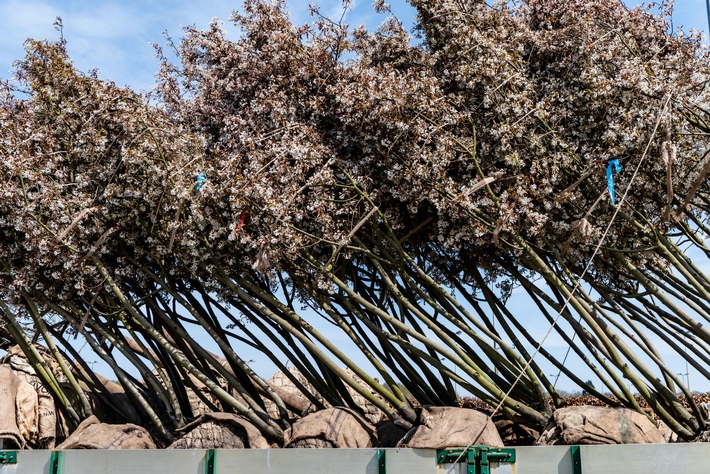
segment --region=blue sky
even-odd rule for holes
[[[96,67],[102,78],[113,80],[120,85],[129,85],[135,88],[149,89],[153,83],[157,64],[151,42],[163,43],[163,32],[167,31],[175,38],[180,37],[182,26],[194,25],[204,29],[214,17],[227,21],[232,10],[241,4],[241,0],[146,0],[104,0],[99,2],[86,0],[0,0],[0,29],[3,33],[0,43],[0,78],[9,78],[12,63],[23,56],[23,42],[27,37],[56,39],[58,35],[52,25],[57,16],[62,17],[70,54],[78,68],[85,71]],[[707,32],[708,27],[705,0],[676,0],[675,27],[683,25],[685,30],[693,28]],[[364,24],[375,28],[382,18],[371,11],[371,0],[354,0],[346,20],[352,25]],[[308,21],[308,0],[287,0],[294,22],[301,23]],[[393,10],[406,22],[410,22],[414,15],[411,8],[404,0],[391,0]],[[341,0],[319,0],[322,12],[332,16],[340,16]],[[636,1],[627,1],[627,5],[637,5]]]
[[[98,69],[100,77],[137,89],[151,89],[158,66],[151,43],[164,43],[163,32],[167,31],[174,39],[181,36],[183,26],[193,25],[204,29],[214,17],[227,21],[232,10],[240,5],[241,0],[178,0],[172,1],[104,0],[99,2],[84,0],[0,0],[0,29],[3,33],[0,43],[0,78],[10,78],[12,63],[23,57],[23,42],[27,37],[58,39],[58,32],[52,27],[56,16],[62,17],[70,54],[79,70]],[[708,27],[705,0],[677,0],[674,21],[674,27],[682,26],[686,32],[693,28],[707,32]],[[371,28],[375,28],[384,17],[373,14],[370,0],[353,0],[351,9],[347,15],[347,21],[352,25],[364,24]],[[287,0],[295,24],[309,21],[308,1]],[[391,0],[393,9],[406,23],[412,23],[413,11],[405,1]],[[320,0],[322,12],[330,17],[340,17],[341,0]],[[564,344],[558,336],[552,336],[546,344],[557,357],[564,356]],[[701,379],[691,371],[691,383],[693,389],[708,390],[710,386],[701,387],[692,383]],[[260,370],[257,361],[255,369],[263,375],[269,375],[267,366]],[[535,336],[542,337],[548,327],[540,327]],[[676,362],[677,372],[686,372],[681,362]],[[251,355],[245,354],[244,359],[258,358],[257,354]],[[333,335],[339,344],[343,334]],[[629,6],[637,5],[635,1],[626,1]],[[548,373],[558,372],[550,368]]]
[[[0,31],[4,32],[0,46],[0,77],[9,78],[12,63],[23,56],[23,43],[27,37],[56,39],[59,35],[52,25],[57,16],[62,18],[70,55],[80,70],[98,69],[100,77],[137,88],[149,89],[154,84],[154,75],[158,66],[151,43],[164,44],[163,32],[167,32],[176,39],[180,37],[184,26],[206,27],[214,17],[227,23],[228,31],[232,25],[228,22],[231,12],[241,5],[241,0],[203,0],[199,1],[177,0],[170,1],[106,0],[99,2],[84,0],[0,0]],[[354,25],[365,24],[375,26],[383,19],[373,13],[369,2],[354,0],[347,20]],[[308,1],[290,1],[288,6],[295,24],[309,21]],[[324,0],[320,2],[322,14],[339,18],[343,10],[339,0]],[[413,13],[408,4],[398,1],[395,11],[411,21]]]

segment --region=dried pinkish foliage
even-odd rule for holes
[[[522,288],[550,322],[557,311],[576,331],[580,341],[566,340],[613,394],[626,405],[641,410],[621,377],[628,379],[663,420],[684,438],[695,436],[706,424],[697,406],[683,408],[674,393],[676,385],[687,392],[635,324],[644,325],[681,353],[687,330],[701,342],[700,358],[706,357],[710,333],[696,322],[710,319],[708,280],[668,237],[681,232],[706,256],[708,249],[695,230],[707,231],[708,52],[696,36],[669,35],[666,17],[602,0],[529,0],[517,6],[448,0],[412,1],[419,13],[418,43],[395,18],[388,18],[376,32],[354,29],[317,14],[310,25],[292,25],[282,1],[248,0],[233,18],[242,35],[231,41],[217,22],[204,32],[188,28],[176,48],[177,64],[158,48],[161,67],[154,95],[150,98],[74,70],[63,44],[29,40],[27,57],[17,65],[17,83],[3,85],[1,100],[0,261],[4,267],[0,292],[6,314],[59,316],[90,340],[96,352],[108,341],[130,357],[126,337],[137,334],[148,342],[139,351],[154,367],[175,364],[274,440],[284,435],[258,398],[265,394],[285,406],[230,347],[230,341],[246,341],[275,358],[242,320],[258,325],[292,359],[329,404],[354,404],[341,380],[403,426],[416,422],[413,399],[434,404],[453,403],[455,382],[508,415],[543,426],[549,397],[560,404],[555,388],[523,347],[536,342],[504,304],[515,287]],[[186,407],[179,385],[190,378],[173,370],[155,374],[132,359],[161,401],[141,399],[155,427],[162,427],[161,410],[179,427]],[[370,378],[295,309],[297,299],[343,330],[377,369],[386,384]],[[206,353],[183,326],[185,319],[200,325],[219,343],[229,365]],[[607,197],[606,163],[615,157],[626,170],[615,176],[617,207]],[[660,307],[645,292],[658,296],[664,291],[686,300],[688,308],[680,311],[666,298]],[[590,388],[551,354],[542,355],[577,383]],[[636,343],[652,362],[643,362],[620,333]],[[48,328],[60,340],[68,325]],[[550,289],[541,293],[534,279],[542,277]],[[223,328],[215,310],[232,324]],[[582,277],[587,287],[571,290]]]

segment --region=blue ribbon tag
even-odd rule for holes
[[[615,205],[614,179],[613,179],[612,168],[616,168],[615,169],[618,174],[622,169],[622,167],[619,163],[618,157],[609,161],[607,167],[606,172],[608,187],[611,199],[611,203]]]
[[[196,182],[197,180],[197,183],[194,190],[198,191],[202,188],[205,183],[207,179],[204,173],[200,173],[197,177]]]

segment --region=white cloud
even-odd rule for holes
[[[29,33],[34,33],[39,32],[46,34],[52,31],[52,24],[55,18],[59,13],[59,9],[49,3],[38,1],[7,0],[0,2],[0,26],[3,32],[3,43],[15,42],[19,39],[21,43]]]
[[[0,29],[3,33],[3,40],[0,44],[0,77],[7,78],[13,62],[23,57],[24,53],[23,44],[28,37],[36,37],[40,38],[57,36],[52,25],[60,10],[46,2],[36,1],[9,0],[0,2]]]
[[[98,2],[93,4],[89,8],[73,9],[67,13],[64,23],[67,33],[89,38],[111,40],[120,40],[150,34],[151,17],[131,7],[105,2]]]
[[[157,1],[141,2],[135,0],[92,2],[80,0],[48,0],[44,1],[0,0],[0,29],[3,33],[3,41],[0,45],[0,78],[7,78],[13,62],[24,57],[23,43],[27,37],[58,39],[60,34],[53,27],[56,16],[62,17],[69,54],[77,68],[83,71],[98,69],[100,76],[122,85],[128,84],[135,88],[149,89],[154,81],[153,77],[158,67],[151,42],[164,43],[163,32],[166,31],[175,38],[182,36],[182,26],[193,25],[205,29],[214,16],[227,21],[234,7],[234,2],[223,0],[195,2],[183,0],[174,2]]]

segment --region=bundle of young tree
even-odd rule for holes
[[[706,428],[706,418],[654,344],[660,340],[707,378],[710,349],[710,281],[688,252],[707,258],[708,169],[708,55],[698,37],[668,32],[668,12],[659,16],[615,2],[529,0],[513,6],[449,0],[411,1],[418,11],[417,41],[391,16],[373,33],[316,15],[311,25],[292,25],[281,2],[248,1],[233,19],[242,33],[231,41],[216,22],[207,32],[188,29],[175,50],[177,65],[159,50],[161,69],[153,98],[75,71],[62,43],[28,40],[26,59],[18,63],[17,82],[5,84],[0,105],[0,148],[4,156],[0,189],[0,260],[3,264],[0,304],[9,338],[19,344],[59,402],[78,421],[92,412],[75,374],[90,372],[71,338],[79,333],[114,370],[119,381],[166,441],[194,415],[186,387],[201,397],[209,409],[234,411],[246,417],[270,440],[280,442],[291,414],[304,408],[257,376],[239,354],[241,347],[257,348],[287,374],[278,352],[287,357],[314,389],[291,377],[312,406],[357,406],[358,394],[404,428],[416,423],[415,404],[455,405],[457,385],[515,420],[540,429],[562,401],[538,361],[543,358],[599,399],[643,412],[632,392],[639,392],[658,417],[683,438],[690,440]],[[591,387],[570,366],[546,350],[532,327],[549,326],[604,385]],[[64,395],[54,374],[31,344],[33,330],[48,346],[77,395],[78,404]],[[377,371],[376,380],[319,328],[325,323],[345,334]],[[191,336],[190,325],[198,325],[220,346],[221,357],[208,352]],[[517,315],[505,304],[515,289],[537,314]],[[269,417],[263,396],[275,403],[282,417]],[[116,362],[118,352],[136,369],[130,372]]]

